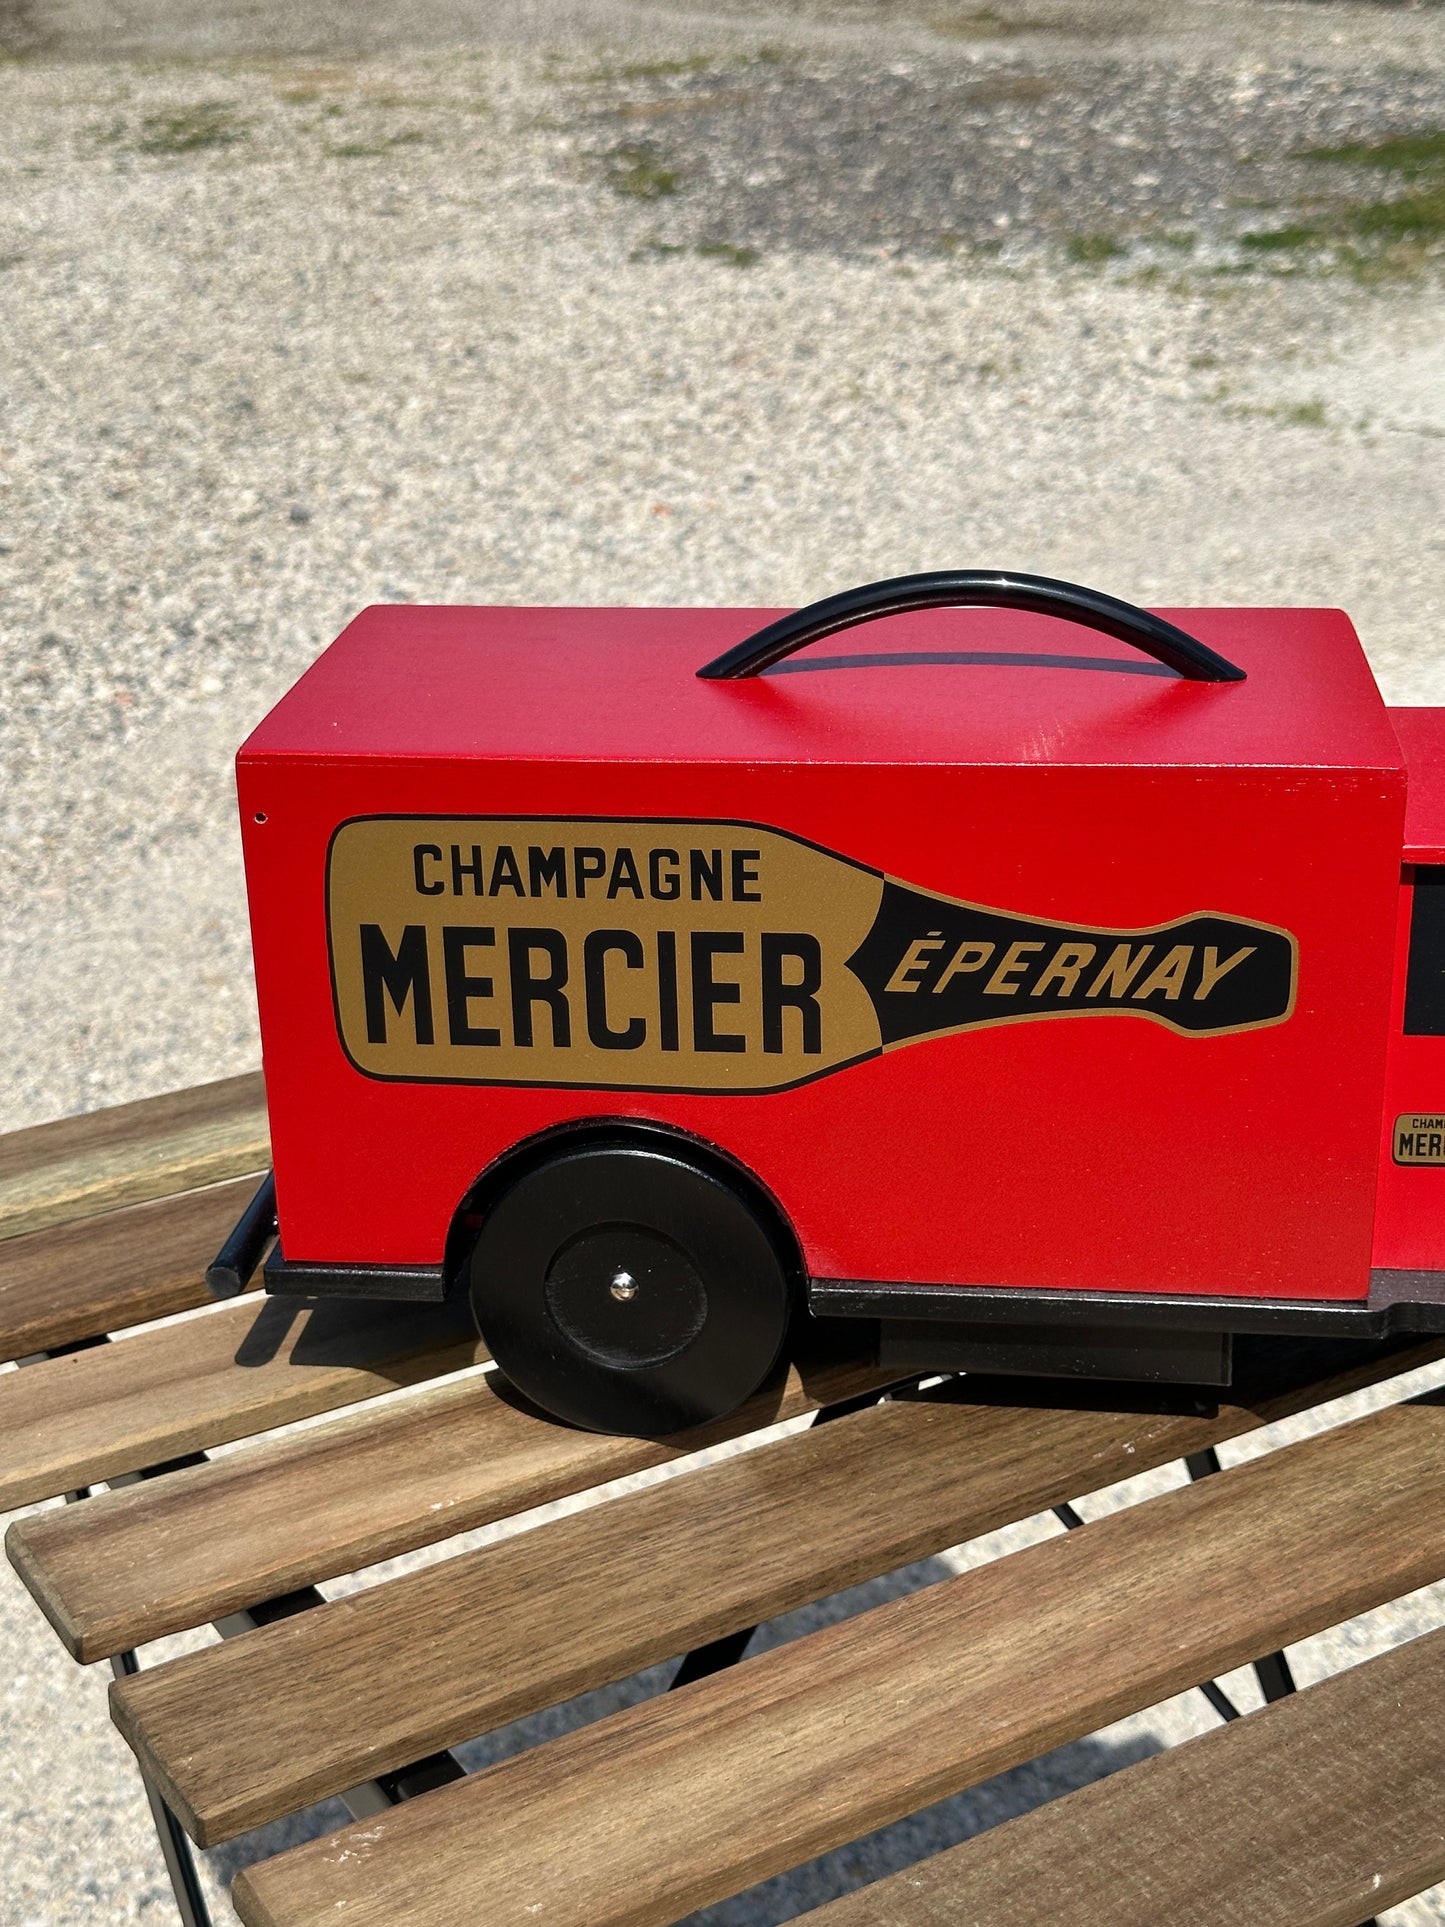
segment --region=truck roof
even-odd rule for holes
[[[1430,863],[1445,862],[1445,709],[1438,707],[1389,708],[1388,716],[1406,757],[1409,774],[1403,853],[1406,861]]]
[[[619,762],[1264,767],[1401,770],[1402,753],[1352,624],[1340,610],[1167,608],[1157,612],[1245,669],[1247,680],[1227,685],[1191,682],[1121,643],[1053,618],[987,609],[941,609],[876,621],[817,644],[755,679],[699,681],[697,668],[782,613],[778,609],[489,607],[377,605],[362,612],[273,709],[240,750],[241,761],[302,758]]]

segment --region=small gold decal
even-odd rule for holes
[[[1400,1114],[1395,1121],[1393,1139],[1393,1160],[1400,1165],[1445,1165],[1445,1114]]]

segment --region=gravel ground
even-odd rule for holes
[[[792,603],[871,576],[970,561],[1076,577],[1146,602],[1334,602],[1351,610],[1391,700],[1445,701],[1439,641],[1445,350],[1439,323],[1445,15],[1437,6],[1159,4],[634,6],[613,0],[295,6],[0,0],[0,276],[0,768],[0,1128],[248,1067],[256,1051],[229,758],[246,731],[355,609],[374,599]],[[17,1659],[0,1682],[0,1923],[166,1919],[164,1882],[125,1749],[105,1722],[102,1678],[72,1667],[7,1574],[0,1583],[0,1637]],[[1209,1717],[1189,1700],[1144,1715],[706,1916],[709,1923],[766,1923],[1179,1736]],[[1445,1617],[1435,1591],[1307,1646],[1310,1678]],[[931,1565],[786,1623],[777,1636],[932,1575]],[[646,1677],[545,1721],[546,1731],[653,1688]],[[988,1557],[1050,1529],[1039,1521],[944,1561]],[[277,1844],[274,1833],[209,1856],[221,1874]],[[1391,1922],[1445,1920],[1445,1904],[1423,1899]]]

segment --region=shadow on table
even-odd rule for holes
[[[255,1316],[240,1340],[233,1359],[239,1367],[256,1368],[272,1365],[285,1351],[292,1366],[366,1369],[385,1375],[391,1362],[408,1360],[418,1353],[454,1349],[470,1352],[478,1346],[475,1327],[465,1302],[354,1301],[288,1295],[267,1297],[257,1303]],[[407,1383],[415,1374],[405,1373]]]
[[[812,1908],[1162,1749],[1147,1737],[1118,1744],[1090,1738],[1064,1747],[692,1916],[687,1927],[772,1927]],[[454,1750],[470,1772],[487,1766],[666,1691],[678,1663],[675,1659],[505,1727]],[[934,1557],[794,1611],[760,1628],[749,1651],[760,1652],[954,1575],[955,1567]],[[241,1868],[347,1823],[350,1815],[333,1799],[214,1849],[202,1856],[217,1879],[227,1884]]]

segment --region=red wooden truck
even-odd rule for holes
[[[1199,609],[1156,614],[1043,578],[966,571],[876,584],[800,610],[375,607],[356,618],[240,750],[238,776],[280,1226],[264,1275],[270,1291],[429,1301],[465,1292],[493,1356],[522,1391],[558,1417],[602,1429],[664,1434],[730,1410],[769,1376],[803,1320],[848,1318],[889,1364],[1229,1382],[1232,1334],[1445,1330],[1445,710],[1386,710],[1349,620],[1335,610]],[[237,1290],[272,1225],[269,1193],[239,1226],[212,1285]]]

